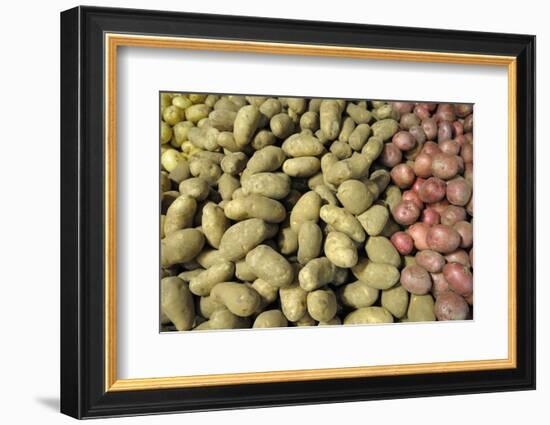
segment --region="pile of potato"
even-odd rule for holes
[[[161,93],[161,330],[199,330],[403,322],[471,319],[473,299],[472,250],[473,119],[473,105],[247,96]]]

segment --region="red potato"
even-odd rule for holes
[[[452,205],[448,205],[440,214],[441,224],[452,226],[457,222],[466,220],[466,212],[465,208]]]
[[[451,155],[457,155],[460,151],[460,146],[455,140],[451,139],[447,139],[439,143],[440,148],[442,152]]]
[[[440,103],[437,108],[435,116],[437,116],[437,119],[443,121],[448,121],[450,122],[455,121],[456,117],[455,112],[455,108],[453,104],[444,103]]]
[[[465,164],[464,177],[470,184],[473,184],[473,163],[470,162]]]
[[[453,124],[453,133],[455,136],[456,137],[463,134],[464,132],[463,126],[462,122],[458,121],[453,121],[452,126]]]
[[[458,263],[463,265],[467,267],[471,267],[471,263],[469,255],[464,249],[459,249],[447,255],[443,258],[449,263]]]
[[[400,116],[400,124],[401,128],[407,129],[407,130],[414,126],[419,125],[421,121],[414,113],[406,113]]]
[[[430,274],[433,283],[431,292],[435,298],[439,297],[443,293],[451,291],[449,284],[445,278],[442,272],[440,273],[432,273]]]
[[[447,254],[453,252],[460,246],[461,240],[460,234],[454,228],[442,224],[438,224],[431,227],[428,232],[426,237],[426,241],[430,249],[443,254]]]
[[[433,155],[432,160],[432,169],[431,169],[433,176],[437,177],[444,180],[448,180],[456,176],[459,171],[459,164],[456,155],[449,155],[442,152]]]
[[[473,144],[473,133],[471,132],[466,132],[468,133],[464,133],[465,138],[468,143]]]
[[[401,255],[408,255],[413,251],[414,247],[414,242],[411,236],[405,232],[401,231],[398,231],[391,236],[390,240],[394,246]]]
[[[400,282],[404,289],[413,294],[418,295],[424,295],[430,292],[432,287],[432,283],[430,275],[424,268],[418,265],[411,265],[404,268],[401,272]]]
[[[411,189],[411,190],[404,191],[402,195],[402,201],[410,201],[414,203],[419,209],[419,210],[423,210],[424,206],[423,202],[420,199],[418,195],[415,191]]]
[[[390,175],[394,184],[398,186],[399,188],[403,189],[411,187],[416,177],[413,169],[408,165],[404,163],[401,163],[392,168]]]
[[[464,124],[463,122],[464,127],[464,131],[467,133],[469,133],[473,131],[473,114],[470,114],[464,118]]]
[[[441,200],[445,197],[446,191],[446,183],[442,180],[436,177],[430,177],[423,183],[418,192],[420,200],[426,203],[433,203]]]
[[[402,158],[402,152],[397,146],[392,143],[385,143],[383,150],[379,158],[381,163],[385,166],[389,168],[394,167],[401,162]]]
[[[452,292],[446,292],[441,294],[436,299],[434,311],[437,319],[441,321],[452,320],[464,320],[468,317],[469,311],[469,307],[464,298]]]
[[[438,144],[432,141],[428,141],[423,145],[422,152],[423,153],[425,153],[429,155],[433,155],[441,152],[441,149],[440,149]]]
[[[440,216],[439,214],[435,209],[431,208],[426,208],[422,211],[420,219],[423,223],[430,225],[440,224]]]
[[[437,138],[439,143],[440,143],[447,140],[451,140],[453,137],[453,126],[451,122],[452,121],[443,120],[439,122],[438,129],[438,134]]]
[[[473,305],[473,294],[471,294],[469,295],[464,297],[465,301],[471,306]]]
[[[401,201],[392,209],[392,215],[394,219],[398,224],[405,225],[410,225],[416,222],[420,215],[420,210],[413,202],[409,201]]]
[[[430,228],[426,223],[418,222],[409,226],[406,231],[413,239],[416,250],[425,250],[429,248],[427,241],[427,234]]]
[[[469,257],[472,268],[474,265],[474,248],[472,247],[469,252]]]
[[[462,296],[467,296],[472,294],[473,290],[473,276],[469,268],[461,264],[455,263],[447,263],[443,269],[443,273],[445,278],[449,284],[450,288],[456,293]]]
[[[432,174],[431,168],[432,162],[432,155],[422,152],[415,158],[413,169],[416,175],[423,178],[429,178]]]
[[[472,194],[472,188],[471,184],[467,180],[462,177],[458,177],[447,182],[446,195],[448,201],[452,204],[458,206],[465,206],[468,202]]]
[[[473,162],[473,145],[470,143],[465,143],[462,147],[460,153],[461,156],[465,163],[469,163]]]
[[[415,256],[416,263],[420,266],[424,268],[431,273],[439,273],[442,271],[445,264],[445,258],[439,253],[430,249],[417,252]]]
[[[458,173],[463,175],[465,166],[463,158],[457,155],[455,157],[457,161],[458,165]]]
[[[466,212],[471,216],[473,216],[474,201],[474,197],[472,196],[469,201],[465,208],[466,208]]]
[[[416,144],[416,140],[414,136],[410,132],[406,131],[398,131],[392,138],[392,143],[398,147],[402,151],[407,151],[414,148]]]
[[[414,126],[409,129],[409,133],[414,137],[417,143],[417,144],[422,145],[426,142],[426,135],[424,131],[420,125],[415,125],[417,126]]]
[[[464,118],[469,115],[473,112],[473,105],[469,104],[455,104],[454,107],[455,112],[456,116],[460,118]]]
[[[392,108],[401,114],[404,114],[409,113],[413,111],[414,105],[413,103],[405,102],[391,102]]]
[[[470,248],[473,244],[473,226],[471,222],[465,221],[459,221],[452,226],[459,234],[461,238],[461,242],[460,247],[465,248]]]
[[[436,103],[429,103],[423,102],[419,102],[415,104],[421,106],[422,106],[432,113],[435,111],[436,111],[438,104]]]
[[[435,140],[437,136],[438,132],[438,128],[436,120],[433,118],[427,118],[422,120],[421,124],[422,128],[426,134],[427,140]]]
[[[425,179],[421,177],[417,177],[411,188],[413,191],[418,193],[419,190],[421,186],[425,181]]]
[[[416,105],[414,108],[414,112],[419,119],[423,120],[428,118],[432,115],[431,114],[428,108],[423,105]]]
[[[467,143],[468,143],[466,136],[467,135],[461,134],[460,134],[456,136],[454,140],[461,148]]]
[[[445,209],[449,206],[449,203],[447,199],[441,199],[443,200],[437,202],[431,203],[426,207],[432,209],[433,209],[441,215]]]

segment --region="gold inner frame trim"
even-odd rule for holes
[[[516,125],[516,58],[512,56],[502,56],[348,47],[335,46],[186,38],[105,33],[105,135],[105,263],[105,391],[126,391],[279,382],[404,375],[423,373],[439,373],[506,369],[515,368],[517,364],[517,320],[516,265],[517,260],[516,161],[517,144]],[[116,294],[116,198],[116,136],[117,50],[120,46],[239,52],[290,55],[315,56],[398,61],[501,66],[506,67],[508,75],[508,277],[508,357],[504,359],[409,364],[282,371],[184,376],[158,378],[118,379],[116,368],[117,357]]]

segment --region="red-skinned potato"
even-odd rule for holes
[[[390,168],[394,167],[401,162],[402,158],[402,154],[400,149],[392,143],[385,143],[381,154],[380,155],[379,159],[382,164],[387,167]]]
[[[421,211],[424,207],[424,205],[416,191],[410,190],[404,191],[402,195],[402,201],[408,201],[413,202]]]
[[[454,106],[455,114],[460,118],[464,118],[473,112],[473,105],[471,104],[455,104]]]
[[[469,133],[473,131],[473,114],[470,114],[464,118],[464,120],[463,124],[465,133]]]
[[[402,189],[408,188],[412,186],[416,177],[414,172],[412,168],[407,164],[401,163],[392,168],[390,175],[395,185]]]
[[[430,203],[427,207],[434,210],[441,216],[443,212],[449,205],[449,203],[447,199],[442,199],[442,200],[432,203]]]
[[[398,231],[391,236],[390,240],[394,246],[401,255],[408,255],[413,251],[414,247],[414,242],[411,236],[405,232],[401,231]]]
[[[473,276],[469,268],[461,264],[457,263],[447,263],[443,269],[443,273],[445,278],[449,284],[450,288],[456,293],[462,296],[467,296],[473,293]]]
[[[443,272],[438,273],[431,273],[430,275],[432,279],[432,288],[431,292],[436,299],[443,293],[451,291],[450,285],[445,278]]]
[[[465,248],[470,248],[473,244],[473,226],[471,222],[465,221],[459,221],[452,226],[459,233],[461,240],[460,247]]]
[[[434,140],[437,136],[438,128],[436,120],[432,118],[426,118],[422,120],[421,125],[426,135],[428,140]]]
[[[415,125],[417,126],[413,126],[409,129],[409,133],[413,136],[417,143],[417,144],[422,145],[426,142],[426,135],[424,131],[420,125]]]
[[[439,143],[443,142],[447,140],[451,140],[453,136],[453,127],[451,122],[449,121],[443,120],[439,122],[438,129],[438,134],[437,138]]]
[[[457,177],[447,182],[446,195],[447,199],[451,204],[459,206],[465,206],[468,202],[472,194],[472,188],[471,184],[467,180],[462,177]]]
[[[416,263],[420,266],[424,268],[431,273],[439,273],[442,271],[445,264],[445,258],[439,253],[430,249],[417,252],[415,257]]]
[[[459,121],[455,121],[452,123],[453,127],[453,134],[455,135],[455,139],[458,136],[462,135],[464,133],[463,124]]]
[[[473,145],[470,143],[465,143],[461,148],[460,154],[465,163],[473,162]]]
[[[455,121],[456,117],[455,112],[455,108],[453,104],[445,103],[441,103],[437,105],[436,113],[434,116],[438,122],[443,121],[448,121],[450,122]]]
[[[451,320],[464,320],[468,317],[469,311],[469,307],[464,298],[453,292],[446,292],[439,295],[436,300],[435,305],[435,314],[438,320],[442,321]]]
[[[453,228],[442,224],[438,224],[431,227],[428,232],[426,237],[426,241],[430,249],[443,254],[447,254],[453,252],[460,246],[461,240],[460,234]]]
[[[413,103],[407,102],[391,102],[392,108],[401,114],[409,113],[413,111],[414,105]]]
[[[467,267],[471,267],[471,263],[469,255],[464,249],[459,249],[449,254],[445,255],[445,260],[449,263],[458,263],[463,265]]]
[[[406,231],[412,238],[414,242],[415,248],[418,250],[422,250],[429,249],[427,242],[427,234],[430,228],[430,226],[425,223],[417,222],[408,227]]]
[[[454,177],[458,174],[459,170],[459,163],[456,155],[451,155],[441,152],[433,155],[432,160],[432,167],[431,169],[433,176],[437,177],[444,180],[448,180]]]
[[[429,141],[424,144],[422,149],[422,153],[425,153],[429,155],[433,155],[437,153],[441,153],[441,149],[440,149],[438,144],[432,141]]]
[[[392,143],[396,146],[402,151],[407,151],[413,148],[416,144],[416,139],[412,134],[407,131],[400,131],[393,135],[392,139]]]
[[[442,152],[451,155],[455,155],[459,154],[460,150],[460,146],[455,140],[451,139],[447,139],[439,143],[440,148]]]
[[[411,188],[412,191],[418,192],[422,184],[426,181],[425,179],[421,177],[417,177]]]
[[[422,211],[421,216],[421,221],[426,224],[431,225],[439,224],[440,222],[440,216],[438,212],[434,209],[432,208],[426,208]]]
[[[446,193],[446,186],[445,182],[441,179],[436,177],[430,177],[421,185],[418,194],[421,201],[427,203],[433,203],[441,200],[445,197]]]
[[[411,265],[404,268],[401,273],[400,282],[403,287],[409,292],[416,295],[424,295],[430,292],[432,285],[431,277],[427,271],[422,267],[418,265]]]
[[[414,113],[409,112],[402,115],[401,114],[400,121],[400,126],[405,129],[409,129],[414,126],[419,125],[421,121]]]
[[[466,218],[466,210],[462,207],[457,206],[453,205],[449,205],[443,209],[443,210],[440,214],[440,218],[441,224],[452,226],[456,223],[460,221],[464,221]]]
[[[401,201],[392,209],[392,216],[396,222],[402,225],[410,225],[416,222],[420,215],[420,210],[413,202],[409,201]]]
[[[429,178],[432,174],[431,168],[432,162],[432,157],[429,153],[421,152],[415,159],[413,169],[416,175],[423,178]]]
[[[419,104],[414,107],[414,112],[417,116],[419,118],[422,120],[429,118],[431,115],[429,109],[424,106]]]

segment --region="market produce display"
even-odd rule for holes
[[[354,325],[399,322],[465,320],[473,318],[473,105],[461,104],[197,94],[160,93],[161,295],[160,318],[162,331],[174,331],[336,325]]]

